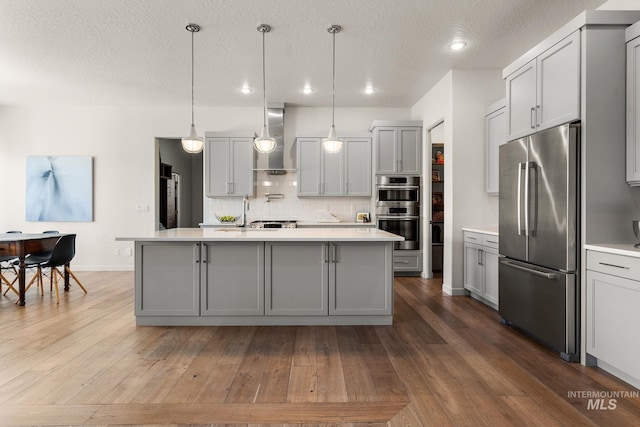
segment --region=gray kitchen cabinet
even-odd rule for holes
[[[328,305],[328,270],[327,266],[328,246],[323,242],[266,242],[265,247],[265,315],[293,316],[298,315],[312,315],[325,316],[329,314]]]
[[[400,174],[421,175],[421,161],[422,131],[421,122],[404,122],[407,126],[398,125],[394,127],[393,122],[375,121],[372,126],[371,130],[373,134],[375,149],[375,156],[376,174]]]
[[[236,196],[240,197],[246,195],[252,196],[254,194],[253,167],[254,156],[253,151],[253,139],[241,137],[207,137],[205,145],[205,187],[207,197]]]
[[[344,147],[339,153],[327,153],[321,147],[321,137],[297,137],[297,146],[298,196],[371,196],[371,138],[344,138]]]
[[[471,292],[472,296],[492,307],[497,309],[499,301],[498,274],[498,237],[494,235],[468,231],[464,231],[464,288]]]
[[[200,299],[202,316],[227,316],[264,315],[264,242],[218,242],[214,244],[202,243],[201,272],[202,282]]]
[[[373,245],[354,242],[311,243],[289,242],[266,243],[265,290],[266,298],[265,315],[391,315],[393,306],[393,243]]]
[[[626,29],[626,36],[627,42],[626,47],[627,63],[626,80],[627,84],[626,105],[626,179],[629,184],[633,186],[640,186],[640,74],[640,24],[635,24]]]
[[[398,273],[402,273],[413,272],[413,273],[422,271],[422,250],[397,250],[394,254],[394,271]]]
[[[343,152],[333,153],[328,153],[321,149],[321,138],[297,138],[297,150],[298,196],[339,196],[343,195],[344,183],[344,159]]]
[[[640,336],[631,327],[640,323],[640,258],[596,251],[587,249],[586,294],[586,352],[597,359],[597,365],[637,387],[640,387],[640,366],[637,359],[640,352]]]
[[[512,140],[580,118],[580,31],[578,30],[554,45],[526,64],[506,77],[507,109],[507,139]]]
[[[485,118],[485,133],[486,155],[486,192],[491,195],[497,195],[499,192],[499,146],[507,142],[507,137],[506,132],[507,128],[506,113],[506,98],[489,106]]]
[[[200,244],[191,242],[136,242],[135,275],[136,273],[135,304],[136,316],[198,316],[200,312],[199,302],[200,274]]]
[[[329,287],[329,315],[391,315],[393,306],[393,244],[389,243],[382,245],[370,245],[354,242],[342,242],[338,243],[330,243],[328,247]]]
[[[368,197],[372,195],[372,175],[371,170],[372,166],[371,155],[371,138],[365,137],[359,138],[355,137],[353,138],[345,138],[344,154],[345,158],[345,196]]]

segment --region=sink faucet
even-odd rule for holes
[[[246,227],[247,223],[246,219],[247,211],[250,209],[248,196],[249,195],[245,194],[242,200],[243,204],[243,208],[242,221],[239,227]]]

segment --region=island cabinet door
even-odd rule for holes
[[[137,242],[135,253],[135,307],[137,316],[198,316],[200,312],[199,299],[200,267],[199,269],[200,247],[198,243],[188,242]]]
[[[203,243],[201,261],[202,282],[201,291],[201,316],[221,316],[264,315],[264,242],[213,242],[211,243]]]
[[[342,242],[329,244],[329,315],[392,315],[393,303],[393,243],[381,242],[371,243]]]
[[[266,242],[265,247],[265,315],[328,315],[328,268],[327,257],[328,247],[326,243],[320,242]]]

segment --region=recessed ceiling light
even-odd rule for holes
[[[466,42],[462,41],[455,41],[449,45],[449,49],[453,51],[457,51],[462,49],[466,47]]]
[[[244,94],[248,94],[252,93],[253,90],[246,84],[242,86],[241,91]]]
[[[312,94],[314,92],[313,88],[311,88],[307,83],[302,90],[303,93],[307,95]]]
[[[375,93],[376,90],[371,85],[367,85],[365,89],[364,88],[364,93],[370,95],[374,93]]]

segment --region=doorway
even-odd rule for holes
[[[156,210],[156,229],[171,228],[186,228],[199,227],[203,217],[203,153],[189,154],[182,149],[181,140],[176,138],[156,138],[156,161],[157,167],[155,176],[156,188],[155,206]]]
[[[427,277],[432,278],[436,274],[441,273],[443,268],[444,239],[445,211],[444,207],[445,197],[445,187],[444,128],[444,121],[440,121],[427,130],[427,140],[431,159],[429,163],[427,178],[429,185],[428,199],[429,207],[427,218],[428,222],[427,226],[429,238],[427,239],[429,250],[427,254]]]

